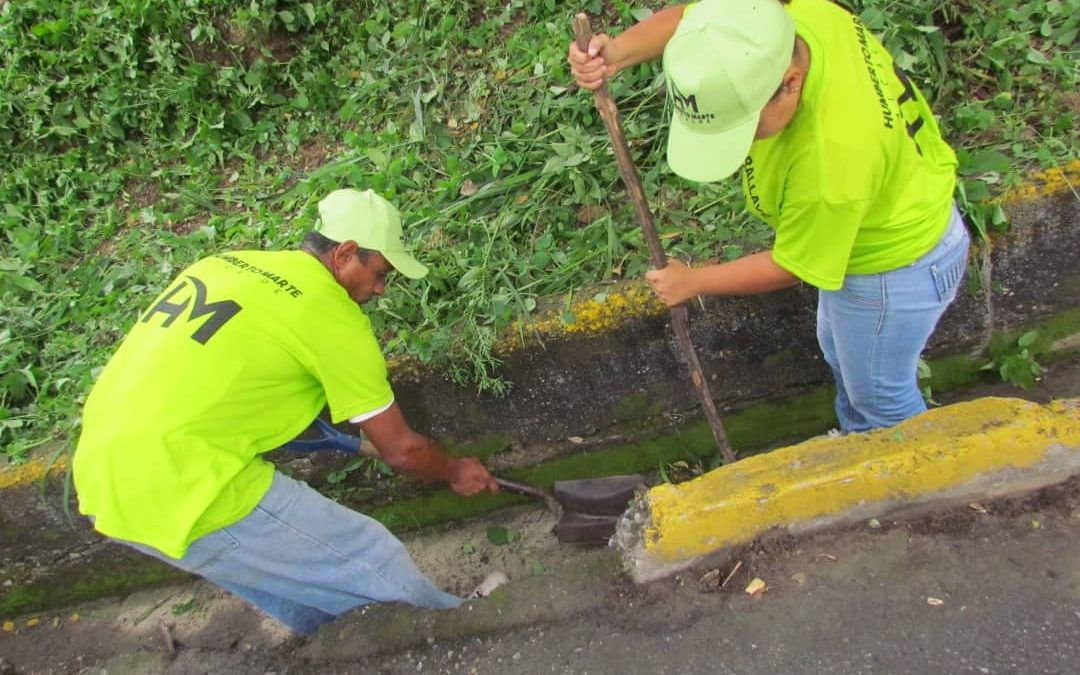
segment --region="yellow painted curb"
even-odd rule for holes
[[[625,551],[629,568],[639,581],[665,575],[717,550],[748,542],[770,529],[807,530],[830,523],[881,514],[893,507],[967,495],[968,488],[983,495],[1007,494],[1009,490],[1043,486],[1080,472],[1080,399],[1063,400],[1045,406],[1017,399],[987,398],[935,409],[892,428],[837,438],[820,438],[739,461],[682,484],[655,486],[645,497],[640,536],[626,539],[635,550]]]
[[[63,454],[54,461],[47,458],[39,457],[18,465],[0,467],[0,490],[29,485],[39,480],[48,474],[54,474],[67,470],[68,456]]]
[[[1080,158],[1062,166],[1055,166],[1043,171],[1035,172],[1025,177],[1024,182],[1007,190],[1003,197],[1003,201],[1007,203],[1035,199],[1052,195],[1066,190],[1070,191],[1080,199]]]

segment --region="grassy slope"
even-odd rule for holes
[[[583,7],[616,31],[640,17],[646,4],[584,2],[579,8],[550,0],[369,2],[265,0],[22,0],[0,8],[0,225],[0,453],[15,457],[47,439],[70,436],[95,373],[148,298],[186,263],[223,248],[287,246],[312,222],[316,199],[338,186],[372,187],[400,204],[433,275],[423,282],[396,285],[372,314],[390,353],[408,352],[485,386],[498,386],[489,349],[500,326],[532,309],[538,296],[569,291],[591,281],[639,275],[647,262],[590,98],[569,89],[564,62],[572,12]],[[1049,165],[1077,155],[1076,34],[1080,0],[896,2],[873,0],[852,3],[934,102],[947,133],[960,149],[968,209],[978,225],[993,225],[998,212],[980,201],[1029,165]],[[655,64],[622,74],[612,85],[652,204],[671,250],[700,258],[731,257],[768,242],[767,231],[744,216],[735,182],[696,186],[671,176],[662,160],[664,100]]]

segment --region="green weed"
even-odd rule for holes
[[[1033,347],[1038,335],[1038,331],[1028,331],[1019,336],[1013,344],[1002,350],[988,363],[981,370],[993,370],[998,372],[1003,381],[1009,382],[1021,388],[1027,388],[1033,385],[1037,377],[1043,373],[1043,367],[1037,362]]]

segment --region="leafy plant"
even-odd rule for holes
[[[1002,380],[1023,388],[1027,388],[1033,385],[1037,377],[1043,373],[1044,369],[1037,361],[1032,348],[1038,336],[1038,331],[1028,331],[1019,336],[1014,344],[996,355],[992,361],[983,366],[982,370],[997,370]]]
[[[932,383],[933,377],[931,367],[924,359],[920,358],[917,365],[917,380],[920,391],[926,404],[930,406],[935,406],[940,405],[933,399],[932,390]]]
[[[490,543],[496,546],[504,546],[514,542],[520,540],[521,536],[521,532],[513,528],[498,526],[489,526],[487,529],[487,537]]]
[[[334,485],[344,482],[350,475],[356,473],[363,476],[365,480],[370,481],[383,476],[390,476],[394,475],[393,469],[384,461],[374,457],[358,456],[350,459],[345,466],[328,474],[326,478],[327,482]]]

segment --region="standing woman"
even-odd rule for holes
[[[817,340],[837,382],[836,412],[843,432],[855,432],[894,425],[927,409],[917,386],[917,361],[941,314],[954,298],[966,267],[969,236],[953,201],[956,161],[922,95],[858,18],[827,0],[706,0],[663,9],[615,38],[597,33],[585,54],[571,42],[568,58],[574,77],[582,88],[594,89],[621,70],[661,55],[674,110],[667,150],[668,163],[677,174],[693,181],[719,181],[741,168],[747,208],[775,230],[774,248],[729,262],[691,268],[672,258],[664,269],[649,271],[645,276],[664,303],[675,306],[701,294],[738,295],[764,293],[805,282],[818,288]]]

